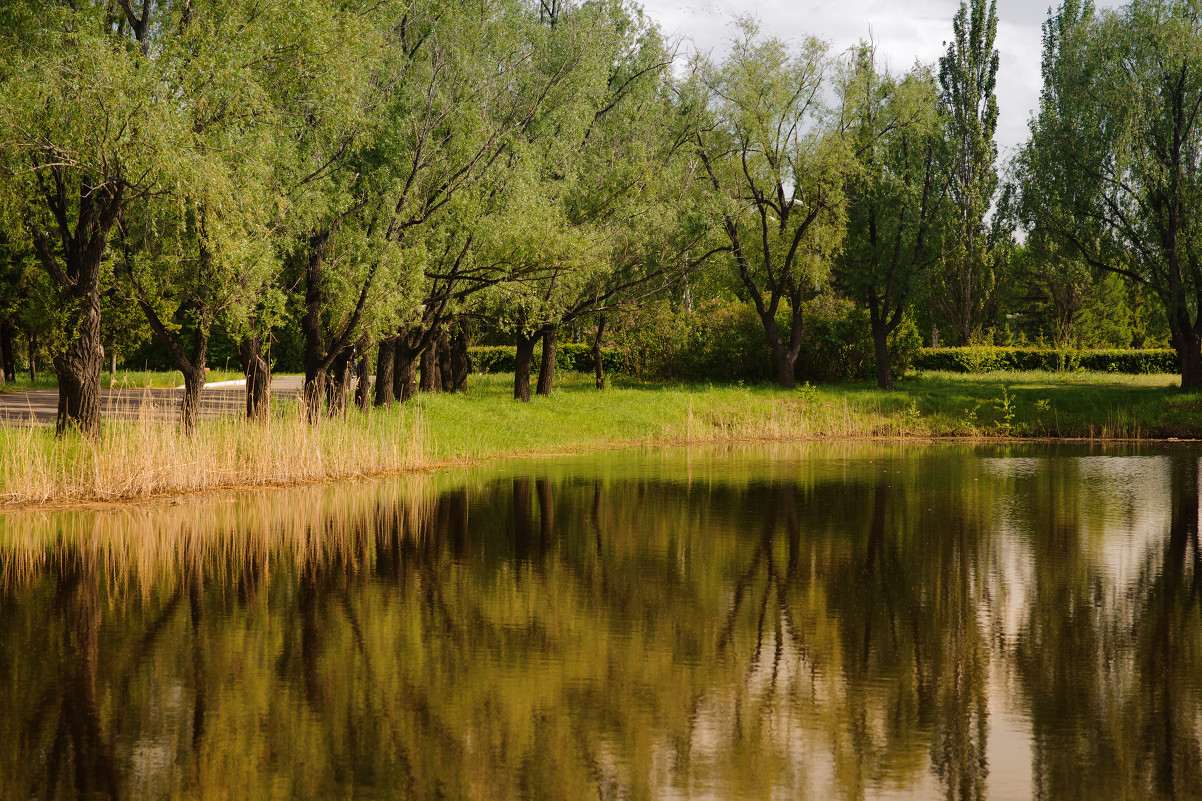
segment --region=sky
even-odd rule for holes
[[[952,19],[959,6],[959,0],[719,0],[642,0],[643,8],[669,38],[681,38],[686,49],[695,48],[721,58],[733,34],[732,22],[737,15],[750,14],[758,20],[761,32],[796,42],[812,34],[829,42],[833,53],[843,52],[871,34],[892,72],[906,72],[916,61],[935,65],[952,37]],[[1000,56],[996,93],[999,106],[999,120],[996,138],[1001,158],[1006,159],[1027,139],[1027,123],[1038,102],[1040,88],[1041,28],[1053,0],[998,0],[998,29],[996,45]],[[1116,7],[1122,4],[1117,0],[1094,0],[1097,8]]]

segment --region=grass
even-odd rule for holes
[[[1202,436],[1202,396],[1179,392],[1175,376],[1119,376],[1110,374],[1000,373],[981,375],[930,373],[900,382],[895,392],[883,392],[868,384],[836,385],[783,390],[774,387],[644,384],[621,379],[603,393],[595,392],[589,375],[563,373],[552,396],[521,405],[511,399],[511,375],[474,376],[465,395],[422,395],[407,404],[308,426],[293,403],[280,404],[270,424],[252,424],[237,418],[202,421],[196,438],[181,437],[173,423],[158,422],[149,412],[134,421],[106,421],[98,442],[70,436],[58,440],[48,430],[0,426],[0,505],[12,506],[133,499],[230,487],[266,486],[340,479],[509,456],[564,453],[622,444],[682,444],[750,440],[885,437],[1037,437],[1114,439],[1191,438]]]

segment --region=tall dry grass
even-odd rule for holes
[[[420,411],[362,415],[308,424],[296,404],[287,404],[279,415],[262,424],[235,417],[201,420],[196,436],[183,436],[174,422],[163,422],[149,406],[134,420],[107,420],[96,440],[72,435],[60,438],[43,428],[0,426],[0,504],[9,506],[136,499],[233,487],[271,486],[383,474],[417,468],[429,462],[425,428]]]

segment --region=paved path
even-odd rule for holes
[[[144,415],[156,420],[173,420],[178,418],[183,389],[101,389],[101,416],[111,419],[136,419]],[[58,389],[41,389],[29,391],[0,394],[0,422],[11,424],[47,426],[55,423],[57,413]],[[245,386],[219,386],[202,389],[199,415],[202,419],[245,414]],[[272,396],[277,399],[284,398],[294,399],[299,397],[303,381],[302,376],[280,376],[272,379]]]

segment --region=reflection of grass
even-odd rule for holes
[[[808,386],[790,392],[772,387],[642,384],[620,380],[602,394],[594,390],[589,375],[565,373],[552,396],[521,405],[511,399],[511,375],[475,376],[466,395],[424,395],[407,404],[314,426],[304,424],[292,403],[283,404],[270,425],[252,425],[236,418],[203,422],[195,439],[181,437],[173,424],[152,421],[106,422],[100,442],[55,438],[49,431],[0,427],[0,503],[25,504],[52,501],[122,499],[234,486],[269,485],[343,478],[501,456],[560,453],[622,443],[690,443],[835,437],[986,436],[1120,438],[1195,437],[1202,435],[1202,397],[1178,392],[1172,376],[1118,376],[1110,374],[998,373],[978,376],[936,373],[901,381],[896,392],[883,392],[868,384]]]

